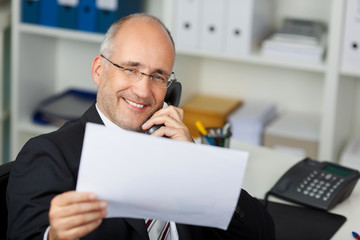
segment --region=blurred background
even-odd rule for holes
[[[31,137],[57,129],[60,121],[69,118],[61,109],[42,107],[55,99],[59,99],[75,89],[74,105],[84,106],[83,95],[90,96],[97,91],[91,77],[91,61],[98,54],[100,44],[109,25],[118,18],[134,12],[147,12],[160,18],[172,32],[176,46],[177,56],[174,70],[177,78],[183,85],[181,104],[185,112],[185,121],[195,139],[200,136],[193,124],[197,120],[201,120],[205,127],[221,127],[229,122],[231,126],[232,138],[257,145],[261,145],[302,157],[309,156],[315,159],[339,162],[360,161],[360,2],[356,0],[216,0],[66,0],[0,0],[0,94],[0,123],[2,163],[14,160],[24,143]],[[83,113],[79,109],[78,116]]]

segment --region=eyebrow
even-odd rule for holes
[[[144,65],[139,62],[129,61],[124,61],[126,62],[122,62],[120,65],[124,67],[143,67]],[[164,69],[156,68],[158,69],[154,69],[151,74],[156,73],[163,75],[169,76],[170,75],[163,70]]]

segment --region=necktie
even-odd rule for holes
[[[151,219],[147,219],[146,221],[146,225],[150,240],[166,240],[168,235],[169,235],[170,226],[170,222],[160,221],[162,220]]]

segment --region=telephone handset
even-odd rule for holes
[[[182,86],[180,82],[173,82],[168,88],[165,97],[164,102],[168,103],[166,104],[168,105],[172,105],[178,107],[180,102],[182,89]],[[161,126],[165,126],[162,124],[160,125],[155,125],[146,131],[144,132],[147,134],[151,134],[161,127]]]
[[[359,171],[326,161],[322,162],[316,161],[306,157],[305,159],[297,163],[284,174],[267,194],[268,195],[273,195],[277,197],[304,205],[324,210],[328,210],[344,200],[351,194],[360,176]]]

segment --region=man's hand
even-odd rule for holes
[[[74,191],[70,191],[58,195],[52,199],[49,213],[50,229],[48,237],[49,240],[78,239],[86,235],[95,229],[101,224],[102,220],[107,214],[106,209],[108,204],[104,201],[96,200],[96,195],[92,193],[82,193]]]
[[[163,108],[156,112],[154,114],[151,118],[142,125],[143,130],[147,130],[154,125],[164,124],[165,125],[157,130],[152,135],[161,137],[166,136],[172,139],[183,141],[192,142],[193,140],[190,135],[188,129],[183,122],[183,110],[179,108],[172,106],[167,107]]]

